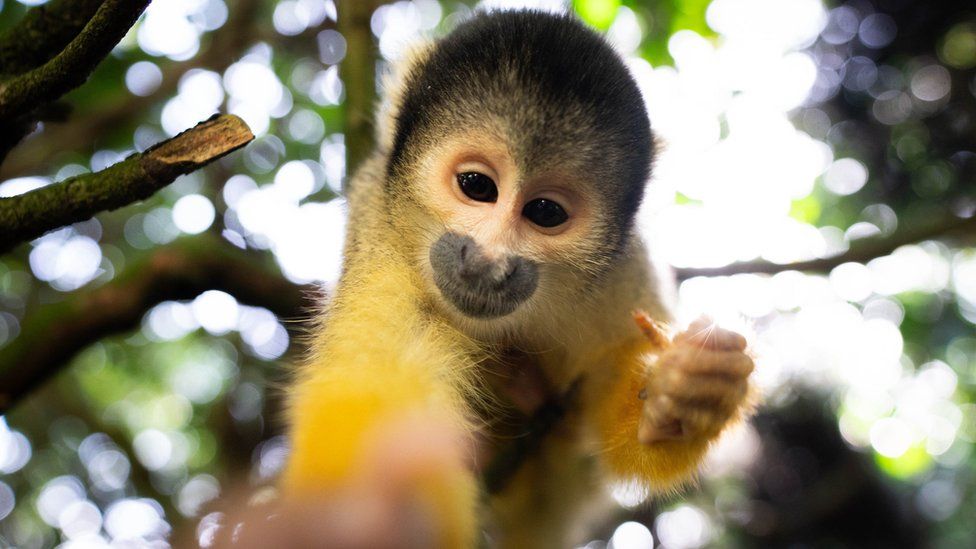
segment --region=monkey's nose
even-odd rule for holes
[[[514,255],[498,259],[489,257],[482,252],[477,243],[470,237],[447,231],[431,247],[429,255],[435,283],[443,296],[465,315],[481,318],[491,318],[509,314],[534,293],[538,283],[538,266],[530,259]]]
[[[473,248],[477,254],[476,245],[469,239],[465,239],[459,249],[458,268],[458,274],[464,278],[469,278],[478,276],[481,266],[479,261],[469,253]]]
[[[476,242],[468,238],[461,245],[458,252],[457,272],[464,281],[473,286],[496,286],[508,280],[514,271],[517,262],[511,260],[507,258],[497,259],[488,258],[479,248]]]

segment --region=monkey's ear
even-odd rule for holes
[[[652,163],[656,163],[660,157],[669,147],[670,143],[663,137],[659,133],[654,133],[652,139]]]
[[[376,140],[381,150],[388,152],[392,149],[396,131],[396,121],[400,111],[408,83],[415,70],[425,62],[433,49],[434,44],[433,40],[420,40],[410,45],[405,51],[400,59],[391,64],[391,68],[382,76],[382,92],[380,102],[378,106],[375,124],[376,130]]]

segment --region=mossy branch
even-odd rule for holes
[[[4,253],[20,243],[38,236],[49,230],[87,219],[100,212],[119,208],[150,196],[180,175],[192,172],[250,142],[253,138],[251,131],[241,119],[233,115],[217,115],[170,139],[162,142],[142,153],[133,154],[126,159],[100,172],[73,177],[62,182],[9,198],[0,198],[0,253]]]
[[[8,75],[22,74],[47,62],[60,52],[72,41],[91,19],[105,0],[52,0],[48,3],[29,10],[17,25],[0,34],[0,74]]]
[[[870,238],[854,241],[846,252],[833,256],[783,264],[762,260],[733,263],[725,266],[704,268],[674,268],[678,280],[685,280],[696,277],[705,277],[728,276],[747,273],[760,274],[773,274],[786,271],[793,271],[827,273],[835,267],[848,262],[866,263],[873,259],[891,254],[899,247],[927,240],[939,239],[955,235],[976,233],[976,216],[966,219],[954,218],[922,228],[915,228],[898,232],[887,238]]]
[[[105,0],[84,27],[59,53],[39,67],[0,83],[0,124],[24,115],[37,107],[55,100],[85,82],[93,70],[125,35],[148,5],[150,0]]]
[[[217,289],[231,294],[241,303],[268,308],[280,318],[297,319],[303,315],[314,292],[311,287],[293,284],[283,277],[268,256],[235,248],[213,235],[206,234],[179,240],[133,261],[112,281],[98,288],[73,293],[60,302],[39,307],[22,320],[20,334],[8,345],[0,349],[0,415],[54,375],[85,347],[105,337],[134,329],[152,306],[167,300],[192,299],[206,290]],[[295,331],[298,325],[293,322],[285,325]]]
[[[228,20],[220,29],[208,34],[209,40],[199,54],[188,60],[161,64],[162,79],[156,91],[146,96],[136,96],[124,91],[122,99],[99,102],[73,114],[70,124],[54,126],[46,123],[44,130],[19,145],[16,154],[5,160],[0,167],[0,180],[9,178],[47,173],[56,167],[59,156],[66,153],[92,154],[96,142],[103,141],[107,135],[129,126],[138,118],[150,113],[161,97],[167,97],[176,92],[179,81],[190,69],[203,68],[221,73],[239,58],[242,52],[257,39],[261,25],[266,24],[261,13],[262,0],[238,0],[232,4]],[[0,147],[0,159],[3,151]]]
[[[344,113],[344,138],[346,150],[346,173],[351,175],[373,148],[373,113],[376,100],[376,70],[377,48],[372,33],[370,23],[372,14],[381,3],[377,0],[339,0],[337,7],[337,28],[346,40],[347,47],[346,54],[339,66],[340,74],[345,90]]]

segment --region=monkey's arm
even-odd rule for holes
[[[646,483],[653,491],[665,491],[675,488],[694,475],[709,445],[729,426],[744,418],[752,408],[754,396],[747,379],[753,368],[753,361],[745,352],[746,341],[738,334],[717,327],[705,321],[696,321],[686,332],[679,334],[672,343],[660,333],[652,334],[650,339],[625,345],[614,351],[609,363],[619,368],[609,390],[597,411],[596,425],[601,439],[601,454],[610,472],[623,478],[635,478]]]
[[[282,482],[285,501],[324,499],[358,491],[363,483],[375,482],[378,473],[395,478],[392,496],[407,500],[404,505],[417,505],[428,514],[440,546],[468,546],[474,532],[476,484],[465,461],[465,441],[456,440],[457,450],[430,463],[403,454],[410,451],[395,442],[418,432],[415,425],[430,425],[430,429],[457,433],[461,439],[466,427],[464,360],[457,338],[447,327],[426,321],[416,307],[417,299],[410,290],[410,281],[393,266],[378,272],[353,272],[349,278],[358,282],[338,289],[339,300],[330,308],[327,324],[290,395],[289,414],[292,451]],[[425,441],[413,440],[413,447],[424,449]],[[412,470],[389,473],[409,463]],[[391,486],[379,486],[379,490],[391,491]]]

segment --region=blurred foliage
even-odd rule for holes
[[[171,25],[169,42],[189,44],[181,51],[154,50],[144,19],[84,85],[68,95],[72,116],[29,137],[0,168],[0,191],[12,182],[45,183],[104,166],[165,137],[194,105],[242,112],[260,137],[247,149],[173,184],[149,200],[52,233],[0,259],[0,348],[16,338],[27,313],[70,298],[74,289],[109,284],[140,253],[161,248],[183,234],[209,230],[233,244],[273,252],[284,274],[296,284],[328,279],[329,266],[299,262],[327,249],[336,257],[335,234],[305,233],[341,230],[341,224],[297,226],[305,247],[289,247],[284,219],[307,217],[319,222],[337,194],[343,171],[341,86],[335,68],[346,45],[334,35],[334,5],[320,0],[156,0],[149,16]],[[279,387],[299,346],[286,338],[283,320],[264,309],[242,306],[227,294],[209,293],[187,303],[166,302],[147,312],[139,329],[94,343],[49,383],[21,402],[0,423],[0,546],[35,547],[129,538],[162,547],[170,531],[197,531],[201,541],[215,520],[207,504],[231,486],[270,484],[286,452],[281,436]],[[788,382],[775,389],[751,432],[760,441],[749,462],[706,480],[702,489],[623,512],[599,534],[608,540],[623,519],[641,521],[665,547],[907,546],[964,547],[971,543],[976,504],[976,305],[961,297],[962,277],[955,284],[848,300],[859,314],[898,315],[904,375],[951,381],[942,414],[931,417],[935,429],[954,425],[947,448],[930,449],[922,437],[891,457],[849,432],[867,433],[921,396],[906,390],[893,401],[858,399],[849,388]],[[976,212],[976,13],[957,2],[831,1],[818,39],[802,47],[816,65],[816,79],[804,104],[790,112],[795,127],[832,148],[832,159],[854,158],[869,174],[862,187],[837,193],[825,171],[808,194],[791,200],[788,214],[795,220],[856,238]],[[640,38],[633,53],[657,69],[674,63],[672,37],[685,30],[715,45],[724,37],[709,25],[709,0],[572,0],[572,8],[591,25],[612,34],[618,20],[636,21]],[[400,28],[438,35],[450,30],[474,2],[419,0],[394,4],[372,24],[383,54]],[[971,241],[926,244],[927,257],[944,269],[961,269],[975,257]],[[22,1],[0,0],[0,30],[15,24],[27,9]],[[803,307],[749,319],[760,330]],[[675,190],[674,205],[699,208],[704,200]],[[180,200],[199,194],[214,209],[208,222],[208,210]],[[257,216],[262,210],[279,212],[277,219]]]

